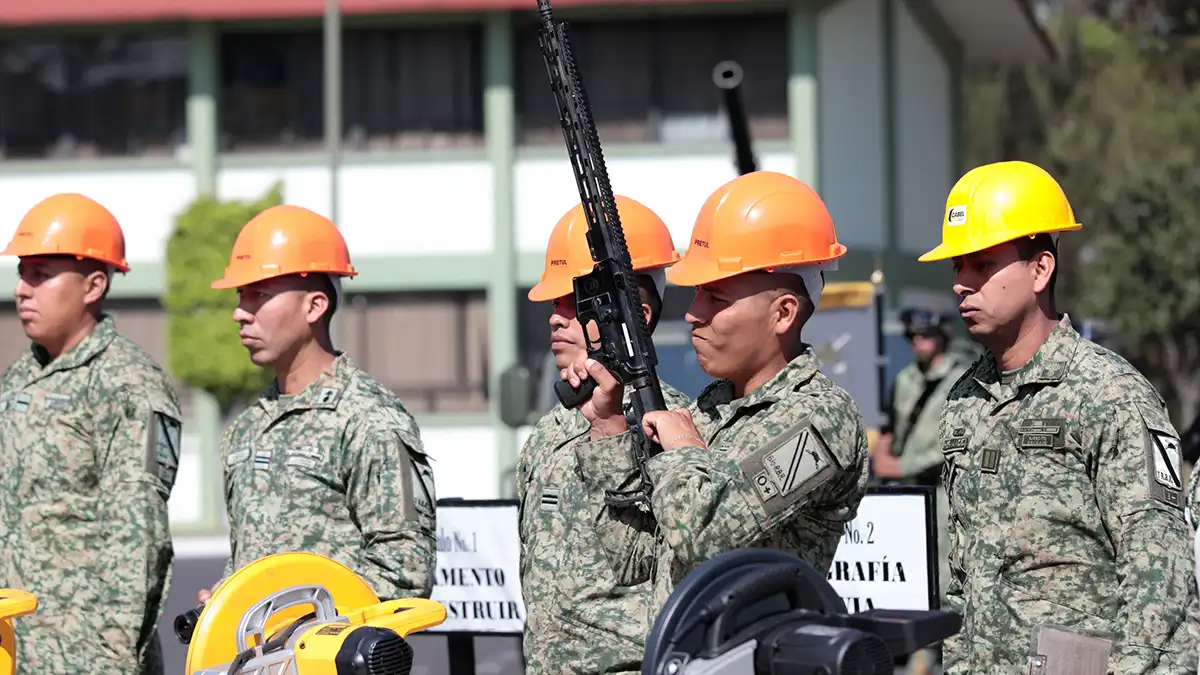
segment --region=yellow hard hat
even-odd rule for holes
[[[975,253],[1008,241],[1044,233],[1078,230],[1083,226],[1075,220],[1073,211],[1063,190],[1050,174],[1036,165],[1018,160],[981,165],[962,176],[952,189],[947,199],[942,229],[942,243],[917,259],[922,262],[936,261]]]

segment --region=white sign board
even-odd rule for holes
[[[864,494],[855,519],[846,525],[827,578],[843,599],[849,612],[855,613],[877,608],[912,610],[935,609],[931,605],[931,587],[936,592],[933,580],[935,535],[928,524],[933,521],[933,500],[923,492],[911,491],[879,492]]]
[[[442,603],[447,609],[446,622],[426,632],[522,633],[525,614],[520,585],[520,549],[518,523],[518,507],[516,501],[441,501],[437,507],[437,569],[431,599]]]

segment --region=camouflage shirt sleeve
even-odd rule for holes
[[[108,441],[102,446],[100,492],[105,495],[102,518],[109,537],[101,569],[96,571],[97,582],[108,589],[110,601],[96,616],[102,621],[97,630],[113,648],[105,652],[128,655],[132,659],[146,651],[163,610],[173,571],[173,548],[169,524],[168,501],[174,485],[179,459],[182,423],[177,404],[170,390],[155,390],[156,382],[150,381],[136,386],[122,385],[105,396],[107,410],[103,416]],[[135,673],[140,665],[132,661],[121,668]]]
[[[580,471],[581,482],[586,495],[584,502],[593,505],[592,519],[598,543],[607,555],[618,584],[632,586],[649,580],[652,573],[657,545],[658,527],[653,514],[644,512],[635,507],[621,508],[609,507],[604,500],[608,489],[626,491],[638,487],[641,475],[631,451],[629,434],[624,434],[624,445],[614,448],[603,442],[581,440],[572,444]]]
[[[698,447],[681,447],[655,456],[646,464],[653,484],[652,508],[662,540],[669,546],[681,567],[697,564],[725,550],[747,546],[789,528],[798,527],[822,532],[836,530],[854,517],[867,478],[866,438],[857,409],[839,399],[828,403],[814,413],[781,428],[777,420],[763,419],[741,427],[725,453]],[[755,481],[771,454],[787,447],[809,458],[802,472],[796,473],[795,488],[784,495],[765,493]],[[592,442],[594,452],[603,455],[629,451],[629,432]],[[790,415],[791,400],[776,405],[772,411],[781,419]]]
[[[409,432],[392,425],[375,423],[352,435],[347,448],[347,500],[351,516],[358,525],[363,538],[364,559],[357,571],[372,587],[381,600],[410,597],[431,597],[436,565],[436,495],[432,469],[427,456],[416,446],[420,442],[407,439]]]
[[[1113,625],[1118,627],[1110,668],[1119,673],[1149,673],[1182,656],[1181,666],[1195,667],[1196,645],[1189,616],[1197,603],[1191,529],[1184,516],[1186,494],[1179,483],[1169,488],[1172,481],[1180,481],[1179,440],[1164,408],[1147,384],[1131,379],[1125,384],[1105,388],[1116,393],[1115,400],[1100,402],[1093,412],[1102,416],[1101,433],[1097,447],[1096,496],[1106,528],[1112,540],[1120,585],[1118,593],[1118,613]]]

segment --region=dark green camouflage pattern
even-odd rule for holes
[[[612,549],[610,563],[620,583],[631,585],[650,579],[654,586],[651,623],[675,585],[696,566],[723,551],[750,546],[776,547],[793,553],[827,573],[846,524],[854,518],[868,481],[867,441],[861,413],[849,395],[820,371],[811,347],[774,377],[741,399],[734,399],[733,383],[723,380],[712,383],[688,409],[709,448],[683,447],[661,453],[648,464],[653,481],[652,512],[657,521],[657,535],[640,530],[634,517],[605,510],[594,515],[597,520],[620,519],[621,523],[607,525],[603,543]],[[611,470],[613,459],[631,455],[629,434],[574,445],[584,484],[594,496],[607,488],[627,489],[632,485]],[[613,534],[616,526],[625,524],[626,536]]]
[[[224,576],[262,557],[283,552],[309,552],[328,557],[359,573],[382,600],[431,596],[436,566],[436,495],[432,470],[421,441],[417,423],[396,396],[356,366],[347,355],[341,354],[321,376],[293,397],[280,396],[275,383],[233,422],[222,438],[221,448],[232,555]]]
[[[177,397],[166,374],[139,346],[117,334],[112,318],[104,315],[85,339],[53,361],[36,344],[5,371],[0,386],[0,500],[4,539],[0,552],[0,586],[28,590],[39,599],[36,613],[15,619],[19,672],[25,673],[76,675],[163,674],[161,642],[156,628],[171,586],[173,554],[167,504],[178,470],[181,417]]]
[[[652,586],[648,583],[631,586],[618,585],[603,544],[607,536],[594,516],[605,507],[582,489],[573,444],[589,434],[589,423],[578,410],[568,410],[559,404],[540,419],[522,449],[517,472],[517,496],[520,502],[521,584],[526,613],[523,641],[526,675],[616,673],[640,673],[652,601]],[[662,390],[668,409],[686,408],[690,399],[664,382]],[[627,473],[632,481],[637,466],[630,460],[613,469]],[[642,522],[644,529],[652,519],[646,518]]]
[[[1150,383],[1122,357],[1079,336],[1065,315],[1030,363],[1011,373],[999,373],[992,356],[983,356],[953,388],[941,423],[941,441],[946,460],[943,472],[951,503],[951,579],[948,608],[964,614],[963,629],[946,643],[946,673],[1025,674],[1033,628],[1050,623],[1071,630],[1110,633],[1114,642],[1108,673],[1195,673],[1197,662],[1196,620],[1197,598],[1190,528],[1184,517],[1185,491],[1180,479],[1179,442],[1161,399]]]

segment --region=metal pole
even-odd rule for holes
[[[339,197],[339,181],[342,117],[341,74],[342,67],[341,26],[340,0],[327,0],[324,21],[324,108],[325,134],[329,179],[330,219],[340,228]],[[341,306],[331,322],[331,338],[335,346],[340,344],[342,322],[341,318],[345,316],[345,308]]]

